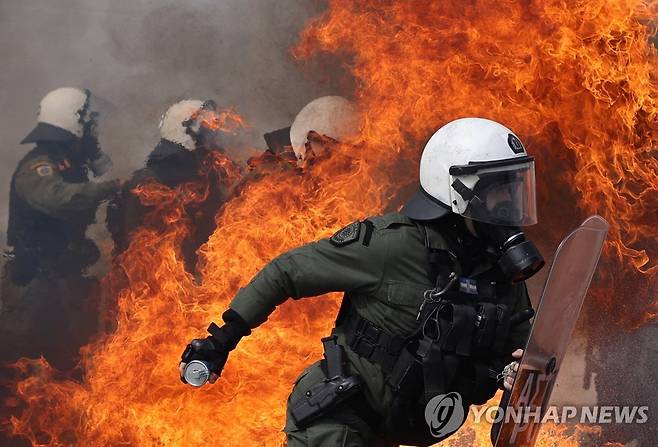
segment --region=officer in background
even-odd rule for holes
[[[310,102],[299,112],[290,128],[290,139],[292,148],[300,166],[317,157],[324,156],[331,151],[331,146],[353,139],[359,133],[359,120],[356,108],[353,103],[341,96],[324,96]]]
[[[89,171],[100,177],[111,168],[111,159],[99,147],[96,128],[100,105],[89,91],[75,88],[59,88],[47,94],[40,103],[37,126],[20,142],[37,144],[20,162],[11,179],[7,244],[13,249],[5,255],[9,258],[4,270],[2,288],[4,305],[0,319],[0,360],[13,361],[20,357],[35,357],[42,355],[55,367],[67,369],[73,366],[79,348],[95,329],[97,290],[97,279],[84,276],[87,269],[98,260],[100,253],[96,244],[85,235],[88,226],[94,222],[96,210],[101,202],[111,197],[119,188],[118,181],[89,182]]]
[[[339,96],[324,96],[313,100],[302,108],[295,118],[291,126],[266,133],[264,136],[268,149],[261,154],[250,158],[247,162],[246,174],[243,180],[243,184],[249,182],[268,174],[275,172],[300,172],[299,168],[303,168],[307,162],[320,155],[328,155],[331,147],[341,141],[348,141],[358,133],[358,117],[355,106],[348,100]]]
[[[171,106],[164,115],[160,124],[161,139],[147,158],[146,167],[135,172],[130,180],[123,185],[121,195],[108,206],[107,225],[115,245],[115,253],[120,254],[128,248],[133,233],[144,224],[147,216],[152,207],[143,204],[134,189],[152,180],[173,189],[184,183],[199,182],[199,186],[208,188],[203,201],[190,203],[186,209],[186,217],[191,220],[191,233],[184,241],[181,248],[186,270],[196,275],[197,250],[205,243],[216,228],[215,218],[220,207],[227,199],[237,178],[233,178],[229,171],[237,171],[237,167],[231,163],[225,170],[212,169],[213,157],[224,152],[217,142],[221,128],[220,116],[215,101],[183,100]],[[148,222],[154,225],[165,225],[165,222]]]
[[[524,282],[543,266],[543,259],[519,227],[536,223],[534,180],[534,162],[516,136],[503,125],[485,119],[467,118],[453,121],[437,131],[424,148],[420,170],[420,189],[401,211],[354,222],[330,237],[284,253],[269,263],[249,284],[240,290],[223,316],[224,326],[209,325],[210,337],[193,340],[184,352],[180,366],[183,380],[187,377],[186,365],[196,359],[207,363],[212,383],[219,376],[230,352],[240,340],[261,324],[288,297],[296,299],[337,291],[346,292],[331,336],[323,339],[325,358],[306,369],[296,382],[289,400],[285,430],[289,446],[432,445],[440,440],[425,421],[425,407],[435,396],[458,391],[466,415],[469,404],[481,404],[492,398],[499,387],[511,388],[511,380],[529,333],[533,313]]]

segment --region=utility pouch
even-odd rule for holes
[[[422,391],[423,381],[422,362],[411,351],[416,349],[410,346],[406,346],[400,353],[390,373],[387,377],[387,381],[391,388],[401,396],[416,396]]]
[[[361,379],[358,375],[346,376],[344,348],[336,343],[336,335],[322,339],[325,352],[325,370],[328,378],[307,390],[305,394],[291,403],[291,415],[298,427],[302,427],[317,418],[326,415],[329,411],[358,393],[360,389]]]
[[[507,306],[502,304],[495,304],[483,302],[477,304],[477,310],[475,318],[475,331],[473,343],[475,349],[481,352],[489,351],[489,353],[495,357],[501,354],[504,347],[504,343],[508,336],[510,329],[510,314]]]
[[[496,333],[497,319],[497,307],[495,304],[483,302],[484,303],[478,303],[475,321],[475,329],[474,344],[476,348],[483,349],[489,348],[493,343],[494,337]]]

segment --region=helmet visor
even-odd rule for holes
[[[115,106],[107,100],[101,97],[95,95],[88,90],[84,90],[87,96],[87,99],[80,110],[78,111],[79,121],[83,128],[83,135],[87,136],[98,137],[98,132],[99,118],[101,117],[105,118],[115,110]]]
[[[88,90],[84,90],[87,95],[87,99],[81,110],[78,112],[82,123],[90,121],[97,121],[100,117],[105,118],[110,115],[116,110],[116,107],[108,100],[92,93]]]
[[[535,181],[534,160],[530,157],[520,157],[516,160],[512,159],[507,163],[496,162],[490,163],[477,163],[451,170],[451,199],[453,211],[467,218],[496,225],[515,226],[525,226],[537,224],[535,189]]]

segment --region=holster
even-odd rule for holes
[[[322,340],[324,348],[324,369],[327,377],[324,381],[313,386],[302,396],[291,402],[291,415],[298,427],[303,427],[315,419],[325,415],[334,408],[356,394],[360,390],[361,378],[357,375],[347,375],[346,370],[344,348],[337,343],[337,337],[333,335]]]

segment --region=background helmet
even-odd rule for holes
[[[159,125],[161,138],[178,144],[191,151],[196,148],[203,129],[214,131],[218,130],[219,126],[219,116],[217,113],[217,107],[215,102],[211,100],[204,101],[191,99],[187,99],[179,102],[171,106],[163,116]]]
[[[535,196],[534,159],[528,155],[519,138],[508,128],[491,120],[479,118],[463,118],[451,122],[442,127],[430,138],[423,151],[420,166],[420,189],[405,206],[403,211],[408,217],[419,220],[435,219],[452,212],[474,220],[499,225],[518,226],[531,225],[537,222]]]
[[[94,131],[98,111],[93,109],[91,102],[91,93],[85,89],[65,87],[51,91],[41,100],[38,114],[37,125],[20,143],[47,141],[69,141],[82,138],[87,132]]]
[[[338,96],[324,96],[316,99],[306,105],[297,115],[290,129],[290,139],[295,154],[300,161],[306,157],[306,147],[308,134],[312,131],[337,141],[345,141],[356,136],[359,131],[359,118],[355,106],[345,98]]]

